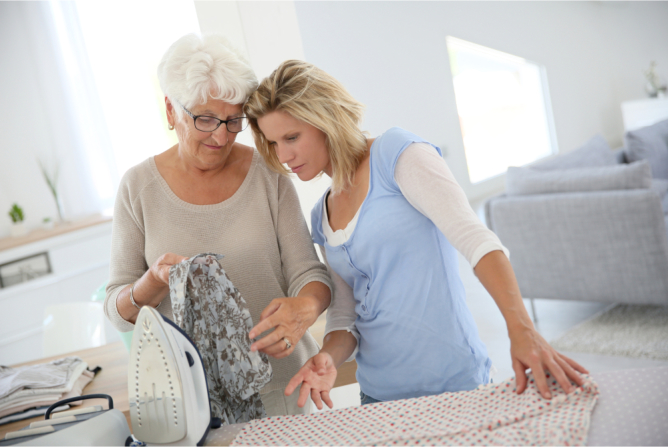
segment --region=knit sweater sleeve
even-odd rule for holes
[[[134,203],[133,191],[137,186],[132,179],[136,177],[131,169],[121,181],[115,203],[112,227],[112,239],[110,269],[104,305],[104,311],[109,320],[116,329],[122,333],[134,330],[134,324],[127,321],[119,314],[116,303],[118,296],[122,289],[138,280],[148,269],[144,256],[145,238],[141,208]]]
[[[344,330],[351,333],[355,337],[357,344],[353,352],[345,362],[353,361],[358,351],[360,335],[355,325],[357,314],[355,308],[356,304],[352,287],[346,283],[340,275],[334,271],[328,263],[325,249],[322,245],[318,245],[321,254],[331,276],[333,286],[332,301],[327,311],[326,318],[325,336],[334,331]]]
[[[308,283],[316,281],[323,283],[332,291],[332,285],[326,267],[319,261],[303,215],[294,185],[289,177],[280,175],[278,179],[278,203],[276,231],[280,249],[283,273],[288,283],[288,296],[297,296],[302,288]]]

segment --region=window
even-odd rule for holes
[[[164,5],[156,2],[127,2],[109,3],[84,1],[78,0],[76,4],[82,35],[107,127],[119,177],[128,169],[149,157],[164,151],[176,143],[176,135],[167,129],[164,100],[157,76],[157,66],[163,54],[174,41],[185,34],[200,31],[193,0],[174,1]]]
[[[557,152],[552,120],[546,76],[543,68],[525,59],[449,36],[446,40],[451,66],[456,102],[464,144],[469,176],[471,183],[479,183],[505,172],[509,166],[521,166]]]

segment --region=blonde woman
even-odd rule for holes
[[[291,60],[280,65],[251,96],[244,109],[253,130],[257,148],[271,168],[286,175],[285,165],[304,182],[324,173],[332,178],[332,185],[312,210],[312,237],[327,262],[335,287],[322,350],[302,367],[285,389],[288,396],[301,384],[299,405],[305,404],[309,394],[318,407],[333,406],[329,394],[336,376],[336,368],[353,356],[357,361],[362,404],[471,389],[488,382],[491,363],[465,301],[465,291],[458,272],[457,249],[466,257],[504,315],[511,343],[511,355],[520,394],[527,386],[526,370],[551,372],[566,391],[572,391],[571,380],[581,386],[583,367],[555,351],[535,329],[526,311],[506,251],[494,233],[488,230],[478,219],[441,156],[441,150],[406,130],[393,128],[374,139],[366,138],[359,128],[363,107],[334,78],[307,62]],[[535,374],[537,384],[544,398],[551,398],[544,374]]]

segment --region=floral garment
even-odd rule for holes
[[[171,267],[169,281],[170,293],[175,323],[187,333],[197,346],[203,361],[210,397],[212,416],[221,418],[223,425],[243,422],[267,416],[258,391],[272,379],[272,369],[265,354],[250,351],[251,340],[248,335],[254,325],[245,300],[234,286],[219,263],[222,255],[210,253],[201,253]]]

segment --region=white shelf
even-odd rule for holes
[[[625,131],[629,131],[648,126],[668,118],[668,98],[651,98],[642,100],[626,101],[621,104],[624,125]]]

